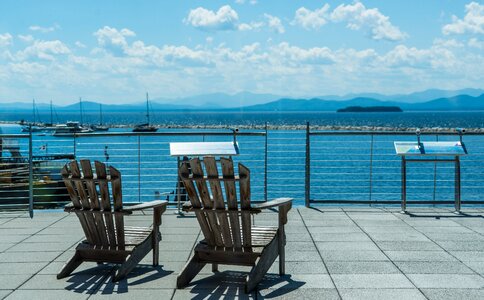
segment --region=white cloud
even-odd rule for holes
[[[34,39],[32,35],[18,35],[18,38],[23,41],[29,43],[33,41]]]
[[[217,12],[200,7],[190,10],[188,17],[184,21],[185,23],[202,30],[212,31],[221,30],[236,30],[238,21],[239,20],[237,12],[228,5],[226,5],[219,8]]]
[[[384,15],[376,8],[368,9],[360,2],[356,2],[353,4],[346,5],[342,4],[335,8],[331,14],[331,19],[335,22],[347,22],[347,27],[353,30],[358,30],[362,29],[366,30],[371,38],[377,40],[384,40],[397,41],[402,40],[407,36],[400,29],[391,24],[389,17]]]
[[[76,47],[81,48],[86,48],[86,45],[79,41],[76,41],[75,44]]]
[[[454,15],[452,18],[452,23],[446,25],[442,28],[442,32],[446,35],[453,34],[462,34],[467,33],[484,34],[484,6],[476,2],[471,2],[465,6],[466,14],[463,19],[460,19]]]
[[[50,60],[50,61],[54,60],[56,56],[61,55],[69,54],[70,50],[65,44],[58,40],[54,40],[52,41],[36,41],[31,45],[27,47],[23,50],[17,53],[16,57],[21,60],[25,60],[31,58],[36,58],[46,60]]]
[[[479,49],[484,49],[484,42],[483,40],[479,40],[476,38],[471,38],[468,42],[468,46],[471,47]]]
[[[124,52],[128,44],[125,37],[131,37],[136,36],[134,32],[126,28],[119,30],[112,28],[108,26],[104,26],[104,27],[96,31],[94,34],[96,37],[99,45],[104,48],[109,50],[115,54],[120,54]]]
[[[305,49],[295,46],[291,46],[288,42],[284,42],[273,48],[281,55],[289,59],[293,62],[308,64],[330,64],[334,63],[335,59],[333,53],[329,48],[325,47],[317,47]]]
[[[248,23],[243,23],[238,25],[237,28],[238,30],[243,31],[255,30],[259,30],[265,25],[264,22],[252,22]]]
[[[285,32],[285,29],[281,22],[281,20],[277,17],[270,15],[266,13],[264,16],[267,19],[268,27],[274,31],[279,33],[281,34]]]
[[[235,0],[235,3],[240,4],[244,4],[247,2],[244,0]],[[249,3],[252,5],[254,5],[258,3],[258,1],[256,0],[249,0]]]
[[[326,4],[322,7],[313,11],[301,6],[298,10],[297,8],[294,19],[291,23],[293,25],[299,25],[306,29],[317,29],[321,27],[327,23],[329,6],[330,5]]]
[[[33,25],[28,28],[32,31],[35,31],[43,33],[47,33],[55,31],[55,30],[60,28],[59,27],[56,23],[54,26],[48,27],[44,27],[36,25]]]
[[[5,34],[0,34],[0,47],[5,47],[11,45],[12,41],[12,35],[9,33],[3,33]]]

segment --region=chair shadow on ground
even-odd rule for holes
[[[191,282],[185,289],[189,291],[191,299],[217,299],[224,298],[231,299],[235,298],[244,299],[254,298],[255,294],[262,289],[271,289],[271,292],[265,295],[265,298],[271,298],[280,297],[293,291],[303,286],[305,282],[292,280],[290,275],[280,276],[276,274],[266,274],[263,280],[254,291],[249,294],[245,294],[245,281],[248,274],[247,272],[232,271],[224,271],[222,272],[216,272],[211,275],[207,274],[202,278]]]
[[[162,265],[154,267],[149,264],[140,264],[128,274],[128,276],[118,282],[111,282],[117,268],[117,265],[107,264],[103,264],[93,268],[73,274],[67,281],[69,284],[65,289],[80,293],[84,293],[87,292],[97,294],[118,294],[127,293],[130,286],[134,286],[147,283],[153,281],[155,281],[173,273],[173,271],[164,270]]]

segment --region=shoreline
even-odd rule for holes
[[[393,131],[400,132],[414,132],[418,127],[400,127],[378,126],[361,126],[339,125],[310,125],[310,129],[313,131],[360,131],[389,132]],[[220,130],[232,128],[236,128],[244,130],[266,130],[266,125],[232,125],[228,126],[224,125],[212,125],[208,124],[198,125],[186,125],[162,124],[152,125],[159,129],[194,129],[198,130],[203,129],[215,129]],[[291,125],[267,124],[267,129],[270,130],[306,130],[306,124],[296,125]],[[441,127],[421,127],[419,128],[422,132],[429,133],[456,133],[455,128]],[[104,124],[110,128],[133,128],[136,124],[109,125]],[[484,133],[484,128],[465,128],[466,132],[479,133]],[[19,123],[8,121],[0,121],[0,124],[19,125]]]

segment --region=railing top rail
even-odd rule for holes
[[[335,130],[333,131],[310,131],[309,134],[312,135],[415,135],[415,131],[345,131]],[[423,135],[451,135],[458,136],[458,132],[446,131],[421,131],[420,134]],[[471,131],[464,134],[466,135],[484,135],[484,132]]]
[[[76,137],[95,137],[118,136],[233,136],[235,133],[229,132],[204,132],[190,131],[178,132],[140,132],[136,133],[130,132],[121,132],[99,133],[80,133],[72,134]],[[236,133],[237,136],[264,136],[267,134],[264,132],[240,132],[240,131]]]

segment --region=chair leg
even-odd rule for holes
[[[212,263],[212,272],[218,272],[218,264],[216,263]]]
[[[196,252],[195,252],[191,259],[190,260],[185,266],[182,272],[178,275],[177,280],[177,288],[182,288],[188,285],[191,281],[201,270],[206,264],[205,262],[201,262]]]
[[[158,230],[154,231],[152,234],[152,242],[153,260],[153,266],[158,266],[159,264],[159,248],[160,234]]]
[[[279,232],[279,240],[278,244],[279,260],[279,275],[281,276],[285,275],[285,236],[284,231],[282,226],[282,231],[280,227]]]
[[[115,276],[113,278],[113,282],[116,282],[127,276],[128,273],[148,254],[151,249],[152,244],[152,240],[148,238],[142,243],[135,248],[133,250],[126,261],[124,262],[116,272]]]
[[[57,275],[57,279],[60,279],[70,275],[83,261],[83,260],[81,256],[78,251],[76,251],[73,257],[65,264],[61,270]]]
[[[261,254],[261,255],[256,261],[254,266],[251,270],[249,274],[246,279],[245,290],[246,293],[250,293],[258,284],[263,278],[277,257],[278,253],[279,238],[277,235],[264,249]]]

